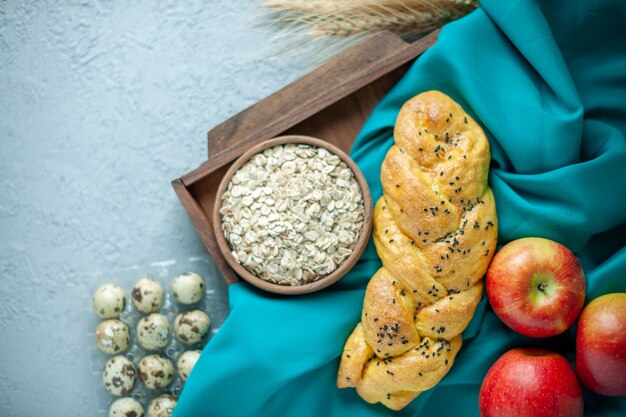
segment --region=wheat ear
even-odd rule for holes
[[[329,35],[336,36],[347,36],[364,33],[375,33],[384,30],[389,30],[404,36],[426,32],[466,14],[477,6],[475,0],[264,0],[264,5],[274,12],[270,22],[288,28],[286,32],[293,31],[316,37]]]

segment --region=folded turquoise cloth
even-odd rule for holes
[[[368,179],[374,200],[381,196],[380,165],[392,142],[393,126],[402,103],[422,91],[437,89],[451,96],[483,126],[491,143],[492,159],[490,182],[495,195],[500,226],[499,243],[527,236],[541,236],[561,242],[577,253],[586,271],[589,300],[605,293],[626,291],[626,2],[619,0],[500,1],[484,0],[477,11],[443,28],[438,43],[417,60],[404,77],[378,105],[355,142],[352,155]],[[541,346],[553,349],[573,360],[575,329],[549,340],[534,340],[514,333],[499,321],[484,299],[464,336],[464,345],[450,373],[435,388],[424,393],[399,413],[362,401],[353,389],[338,390],[334,384],[343,344],[360,317],[365,286],[380,264],[371,243],[355,268],[337,284],[321,292],[305,296],[284,298],[261,292],[242,282],[230,287],[231,313],[224,326],[205,348],[179,399],[174,417],[306,416],[479,416],[477,398],[482,379],[493,362],[508,349],[518,346]],[[626,416],[626,398],[601,397],[585,391],[585,416]]]

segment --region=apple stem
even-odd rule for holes
[[[537,288],[541,291],[545,291],[546,287],[547,289],[548,284],[544,281],[539,284]]]

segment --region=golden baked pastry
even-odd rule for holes
[[[382,164],[381,177],[383,194],[375,206],[373,236],[375,245],[383,266],[372,278],[367,286],[361,319],[345,344],[337,379],[338,388],[354,387],[364,400],[371,403],[380,402],[394,411],[403,408],[422,392],[435,386],[448,372],[461,346],[461,334],[471,319],[482,295],[482,278],[495,251],[497,236],[497,221],[494,197],[487,183],[490,159],[489,144],[480,126],[452,99],[438,91],[429,91],[412,98],[401,108],[394,130],[395,143],[388,152]]]

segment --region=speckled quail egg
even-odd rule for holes
[[[175,397],[169,394],[162,394],[152,400],[148,406],[147,413],[147,417],[170,417],[172,414],[177,403]]]
[[[124,356],[119,355],[113,357],[106,362],[103,373],[103,382],[107,391],[114,395],[119,396],[127,394],[133,388],[136,377],[136,372],[133,364]]]
[[[142,405],[138,401],[133,398],[129,397],[125,397],[116,400],[110,405],[108,417],[144,417],[144,409]]]
[[[117,284],[108,283],[98,288],[94,295],[92,304],[93,308],[97,315],[104,319],[116,318],[120,316],[124,309],[126,300],[124,290]]]
[[[148,389],[156,389],[164,387],[170,384],[174,374],[174,368],[172,362],[167,358],[157,354],[153,354],[144,357],[139,363],[138,374],[139,378]]]
[[[154,313],[140,319],[137,325],[136,334],[138,343],[146,350],[157,350],[165,348],[169,343],[171,335],[171,328],[169,322],[166,317],[158,313]]]
[[[132,301],[137,310],[143,313],[147,314],[155,312],[159,310],[163,304],[164,294],[163,289],[160,283],[150,278],[141,278],[134,286],[132,292]]]
[[[95,336],[96,338],[96,346],[103,352],[109,354],[115,354],[126,351],[130,344],[130,334],[127,325],[122,321],[114,319],[111,319],[100,322],[96,328]]]
[[[202,311],[198,310],[194,310],[181,313],[175,318],[174,325],[174,330],[177,338],[185,344],[190,345],[198,343],[206,335],[211,323],[210,317]]]
[[[172,291],[176,300],[182,304],[189,305],[199,302],[203,298],[204,292],[204,280],[200,275],[194,272],[187,272],[180,275],[175,278],[172,284]]]
[[[180,356],[177,362],[177,369],[179,374],[184,381],[186,381],[199,358],[201,354],[201,350],[189,350],[191,351],[186,351],[182,354]]]

